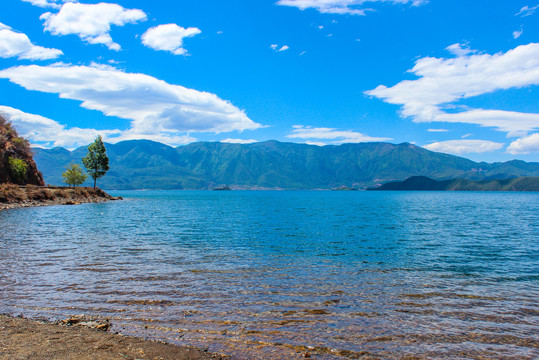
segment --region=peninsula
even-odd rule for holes
[[[16,130],[11,123],[0,116],[0,210],[22,207],[50,205],[73,205],[91,202],[100,202],[121,199],[113,197],[98,188],[46,186],[42,175],[34,161],[29,142],[25,139],[19,136]]]

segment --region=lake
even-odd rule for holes
[[[478,358],[539,359],[539,193],[283,191],[113,191],[127,200],[107,203],[17,209],[0,212],[0,313],[60,319],[76,314],[97,315],[111,318],[114,331],[186,345],[194,345],[242,359],[300,359],[308,351],[314,359],[381,358],[437,359]]]

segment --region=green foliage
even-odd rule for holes
[[[10,157],[8,161],[9,161],[9,169],[13,180],[18,183],[24,183],[26,179],[26,175],[28,168],[28,164],[23,160],[15,158]]]
[[[64,180],[63,180],[66,184],[75,186],[83,184],[86,180],[87,176],[83,171],[80,165],[74,163],[70,163],[67,167],[65,172],[61,174]]]
[[[97,179],[105,175],[109,168],[109,159],[106,153],[106,149],[102,140],[101,136],[99,135],[92,144],[88,145],[88,152],[86,156],[82,160],[83,163],[87,170],[87,171],[94,180],[94,188],[96,187],[96,183]]]

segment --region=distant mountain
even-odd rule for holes
[[[97,184],[106,189],[211,189],[225,184],[233,188],[330,189],[345,186],[359,189],[391,181],[402,180],[419,174],[439,180],[461,178],[476,180],[506,178],[524,176],[539,176],[539,163],[528,163],[521,161],[511,161],[503,163],[477,163],[464,158],[430,151],[408,143],[397,144],[383,143],[362,143],[320,147],[312,145],[272,141],[250,144],[234,144],[215,142],[200,142],[174,148],[160,143],[144,140],[134,140],[106,145],[111,169]],[[61,148],[47,149],[34,148],[34,158],[47,183],[55,185],[61,183],[61,174],[69,162],[79,162],[87,151],[85,146],[72,151]]]
[[[390,182],[376,188],[370,188],[367,190],[407,190],[436,191],[539,191],[539,177],[523,177],[508,179],[475,181],[466,179],[460,179],[439,181],[423,176],[414,176],[402,181]]]

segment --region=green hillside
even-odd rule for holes
[[[234,188],[330,189],[342,186],[362,188],[419,175],[428,176],[437,180],[460,178],[478,180],[524,176],[539,176],[539,163],[527,163],[519,161],[491,164],[474,162],[465,158],[429,151],[411,144],[363,143],[321,147],[310,145],[272,141],[250,144],[233,144],[214,142],[200,142],[174,148],[163,144],[145,140],[135,140],[106,145],[111,169],[100,181],[100,186],[106,189],[210,189],[216,186],[226,184]],[[61,174],[66,164],[72,161],[80,163],[80,159],[86,154],[86,146],[71,152],[62,148],[48,149],[35,149],[35,159],[48,184],[61,184]]]

